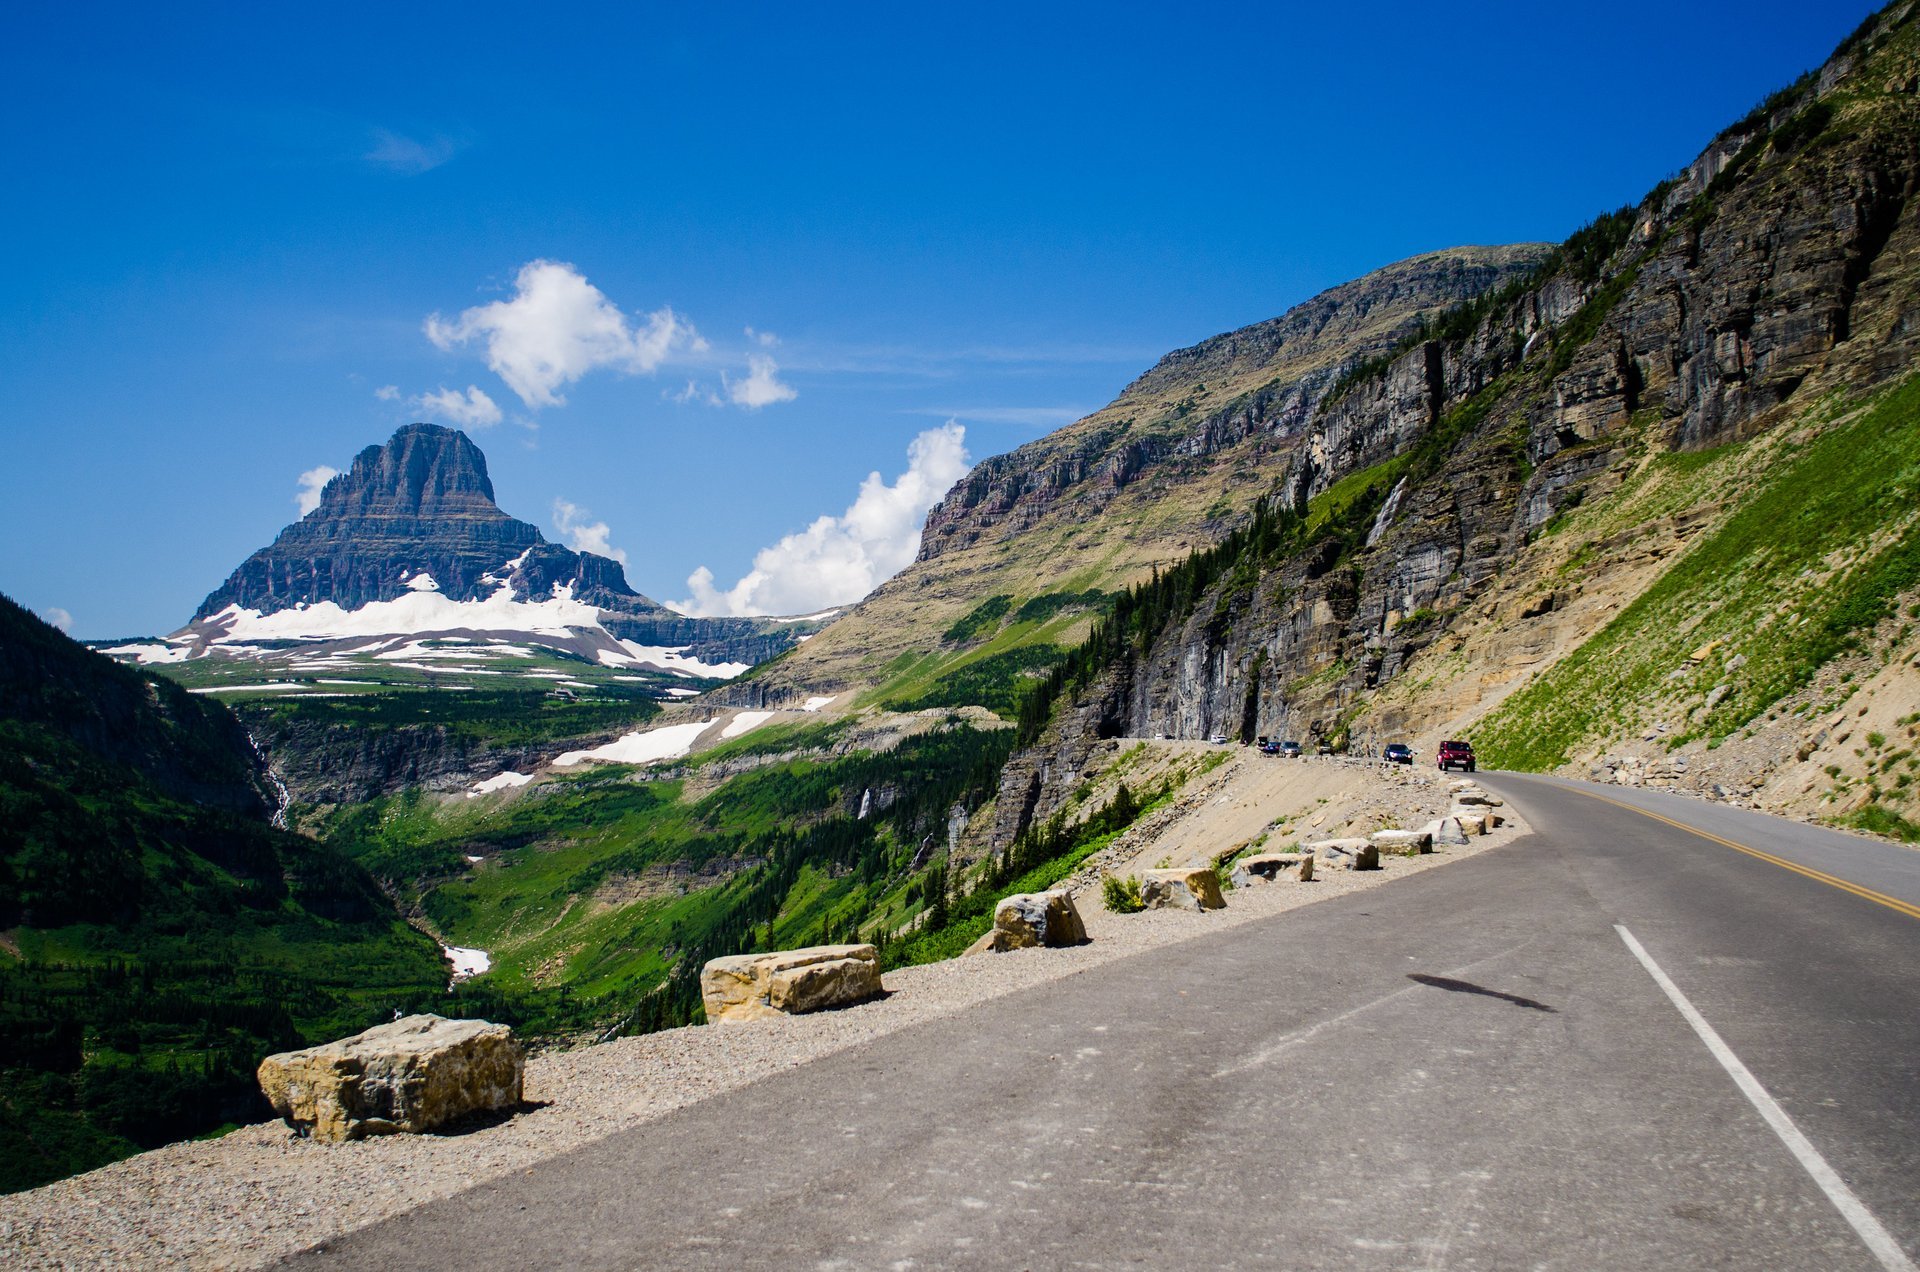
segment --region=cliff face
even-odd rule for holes
[[[567,585],[581,601],[649,613],[669,614],[631,589],[618,562],[548,544],[534,525],[511,518],[496,505],[484,455],[463,433],[431,424],[414,424],[401,428],[387,444],[363,449],[347,472],[327,483],[317,509],[285,529],[271,545],[253,554],[200,607],[194,618],[203,619],[232,604],[268,613],[298,605],[331,601],[346,610],[406,596],[412,579],[429,574],[442,594],[461,602],[492,596],[504,578],[511,582],[516,599],[540,599]]]
[[[1524,274],[1548,249],[1542,244],[1514,247],[1453,249],[1400,262],[1303,303],[1281,317],[1169,354],[1101,412],[1000,457],[985,460],[931,511],[917,562],[776,667],[728,692],[773,701],[876,683],[901,654],[934,650],[944,629],[986,596],[1002,593],[1018,599],[1124,586],[1212,541],[1238,521],[1304,439],[1320,402],[1347,371],[1394,349],[1420,321]],[[1396,381],[1408,427],[1432,414],[1431,386]]]
[[[1311,412],[1298,447],[1271,455],[1250,484],[1281,491],[1279,503],[1323,522],[1280,558],[1243,561],[1131,656],[1067,699],[1042,744],[1017,758],[1004,775],[996,842],[1060,805],[1095,738],[1120,734],[1277,735],[1361,743],[1466,729],[1601,628],[1773,478],[1840,410],[1920,368],[1920,220],[1912,203],[1920,169],[1920,40],[1905,4],[1892,7],[1813,76],[1722,135],[1677,179],[1570,240],[1539,276],[1397,350],[1388,365]],[[1701,489],[1667,477],[1791,423],[1792,440],[1753,455],[1723,489]],[[1590,724],[1566,755],[1605,744],[1608,730],[1638,729],[1634,704],[1622,703],[1620,721]],[[1906,520],[1883,512],[1859,546],[1867,554],[1911,532]],[[1597,533],[1577,550],[1548,533],[1581,508]],[[1664,503],[1644,493],[1661,480],[1680,493]],[[1687,623],[1711,622],[1711,610],[1696,608]],[[1666,455],[1703,458],[1662,466]]]

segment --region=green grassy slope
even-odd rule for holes
[[[244,734],[226,710],[91,653],[0,597],[0,946],[0,1191],[27,1187],[170,1140],[265,1115],[251,1075],[261,1055],[364,1028],[396,1008],[430,1001],[445,988],[445,965],[431,941],[403,925],[367,873],[333,850],[268,826],[251,784]]]
[[[1672,746],[1703,735],[1713,742],[1741,729],[1796,690],[1890,614],[1896,597],[1920,585],[1920,377],[1844,414],[1832,403],[1799,426],[1744,444],[1668,459],[1678,478],[1667,490],[1736,500],[1738,507],[1595,636],[1502,704],[1479,728],[1475,738],[1489,765],[1533,769],[1558,768],[1582,748],[1634,729],[1648,711],[1672,709],[1677,672],[1697,666],[1688,656],[1705,648],[1686,708],[1688,725],[1673,736]],[[1614,507],[1632,501],[1631,489],[1582,517],[1603,531]],[[1726,687],[1709,709],[1704,696],[1720,684]]]

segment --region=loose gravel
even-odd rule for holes
[[[533,1164],[676,1110],[906,1027],[1158,947],[1273,917],[1285,911],[1396,881],[1499,847],[1526,833],[1526,825],[1504,808],[1509,824],[1467,845],[1419,857],[1383,857],[1379,872],[1324,871],[1313,883],[1284,880],[1230,891],[1227,910],[1201,914],[1167,909],[1123,916],[1101,910],[1097,886],[1076,893],[1091,943],[1072,949],[1023,951],[959,959],[886,973],[887,998],[840,1011],[741,1024],[684,1028],[531,1058],[525,1095],[532,1108],[502,1123],[462,1134],[388,1137],[335,1146],[299,1138],[278,1122],[248,1126],[215,1140],[174,1145],[26,1193],[0,1198],[0,1263],[12,1268],[250,1268]],[[1312,778],[1286,777],[1312,796],[1299,808],[1262,810],[1323,823],[1315,834],[1337,834],[1356,817],[1392,808],[1405,816],[1439,816],[1448,801],[1444,782],[1397,772],[1326,765]],[[1227,808],[1250,808],[1273,781],[1273,770],[1239,758],[1187,804],[1188,815],[1161,822],[1157,838],[1170,846],[1195,842],[1196,831]]]

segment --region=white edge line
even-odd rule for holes
[[[1849,1188],[1819,1152],[1625,926],[1615,924],[1615,931],[1780,1139],[1888,1272],[1916,1272],[1915,1266],[1898,1243]]]

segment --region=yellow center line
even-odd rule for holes
[[[1643,808],[1574,786],[1562,788],[1649,818],[1884,906],[1909,917],[1920,919],[1920,907],[1840,878],[1714,834]]]

